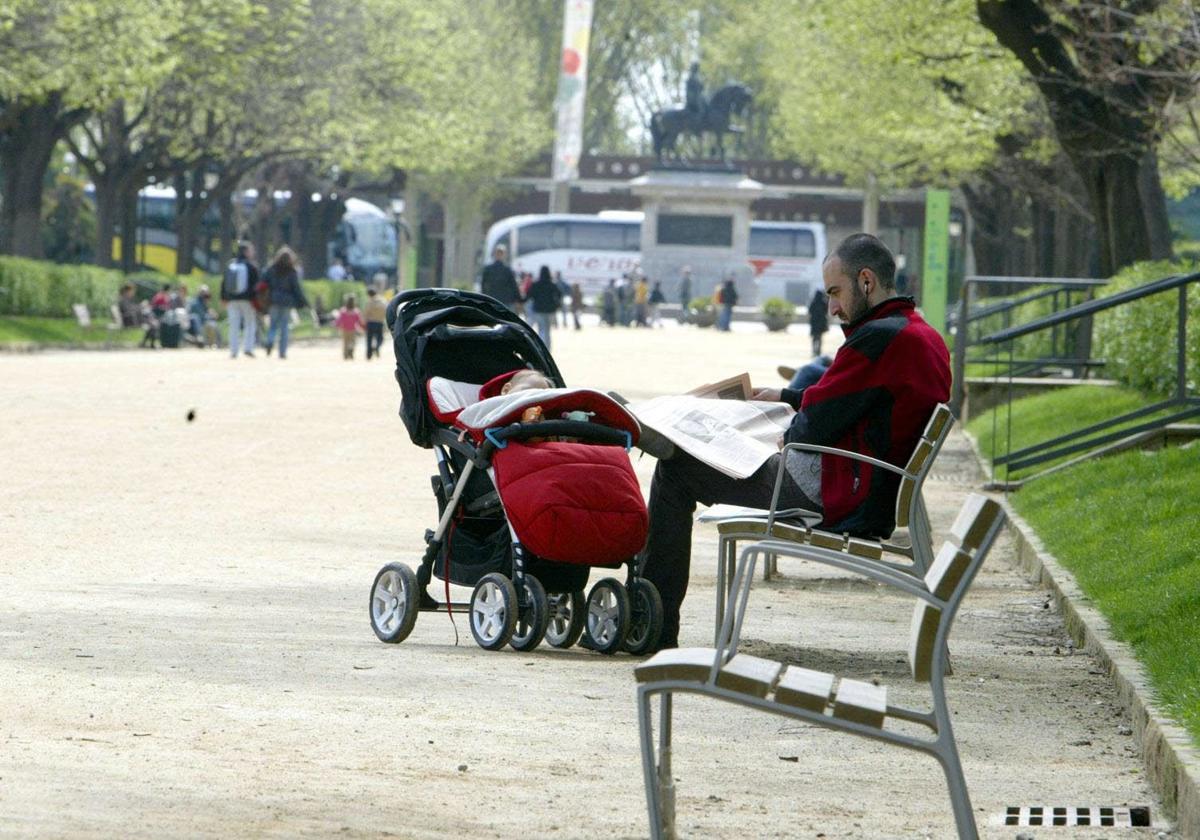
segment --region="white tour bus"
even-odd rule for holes
[[[560,272],[568,283],[579,282],[586,296],[598,294],[608,282],[641,266],[640,242],[643,213],[631,211],[606,211],[596,215],[570,214],[534,214],[509,217],[492,224],[486,236],[485,253],[488,262],[497,245],[505,245],[512,269],[536,274],[543,264],[553,272]],[[755,276],[759,302],[770,297],[781,297],[806,306],[814,288],[821,284],[821,265],[826,252],[826,230],[821,223],[752,221],[747,258]],[[676,278],[650,278],[666,280],[665,287],[670,289]]]

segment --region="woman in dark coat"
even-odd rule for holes
[[[272,352],[277,333],[279,337],[279,358],[286,358],[291,314],[294,308],[307,308],[308,304],[301,285],[294,252],[285,246],[278,250],[272,262],[263,275],[263,280],[269,287],[269,317],[270,321],[266,347],[268,355]]]

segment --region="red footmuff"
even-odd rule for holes
[[[524,548],[538,557],[559,562],[614,567],[629,560],[643,548],[648,528],[647,509],[627,453],[619,447],[548,441],[531,445],[514,441],[493,455],[495,483],[510,523]]]

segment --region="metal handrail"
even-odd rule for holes
[[[993,435],[992,464],[1007,466],[1009,473],[1081,452],[1092,451],[1134,435],[1156,430],[1200,415],[1200,397],[1189,396],[1187,378],[1187,287],[1200,279],[1200,273],[1173,275],[1097,299],[1087,301],[1019,326],[1007,328],[981,338],[976,342],[981,345],[1008,344],[1010,359],[1012,355],[1012,342],[1017,338],[1081,319],[1155,295],[1177,290],[1176,373],[1175,395],[1167,399],[1015,451],[1011,447],[1012,364],[1009,375],[1008,445],[1006,454],[997,456],[994,448],[999,436]],[[1117,427],[1161,412],[1171,412],[1130,427],[1113,431]],[[1010,482],[1003,483],[1006,488],[1019,487],[1022,482]]]
[[[1020,306],[1053,295],[1057,306],[1058,294],[1066,294],[1068,304],[1073,293],[1085,292],[1090,295],[1093,289],[1105,285],[1108,281],[1087,278],[1033,277],[1012,277],[985,275],[970,275],[963,280],[956,315],[952,320],[957,326],[953,357],[952,410],[961,417],[966,395],[965,378],[968,345],[973,343],[970,338],[969,325],[990,316],[1007,315]],[[1051,286],[1002,303],[983,307],[974,313],[970,311],[971,292],[972,287],[981,285],[1002,285],[1022,287],[1036,287]],[[1033,371],[1039,368],[1038,360],[1030,360]],[[1057,356],[1057,340],[1055,340],[1053,355]],[[1047,360],[1042,360],[1043,368]]]
[[[1145,297],[1185,286],[1200,278],[1200,272],[1188,275],[1175,275],[1140,286],[1125,290],[1106,297],[1084,302],[1025,324],[1008,328],[978,339],[977,344],[999,343],[1010,340],[1140,299]]]

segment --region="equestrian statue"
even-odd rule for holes
[[[725,158],[724,135],[728,133],[739,134],[744,130],[731,124],[731,116],[740,116],[753,99],[751,91],[743,85],[735,83],[719,88],[706,102],[697,63],[692,63],[685,87],[685,104],[683,108],[655,112],[652,116],[649,125],[656,158],[661,164],[666,157],[677,161],[682,158],[677,149],[677,140],[681,134],[693,134],[702,140],[705,133],[713,133],[715,140],[714,155],[724,162]]]

